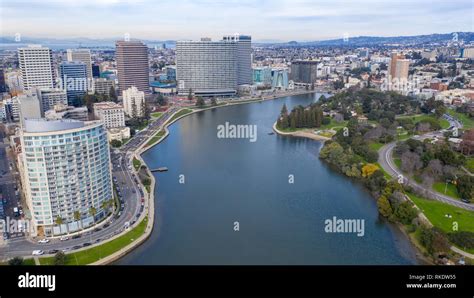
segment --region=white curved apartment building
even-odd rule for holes
[[[102,122],[98,121],[87,122],[72,120],[58,120],[48,121],[44,119],[27,119],[21,135],[22,152],[18,157],[23,189],[35,228],[41,228],[46,236],[61,234],[67,231],[70,232],[92,224],[98,219],[106,215],[102,207],[102,203],[113,198],[109,144],[107,140],[107,132]],[[82,214],[80,223],[74,220],[74,211],[78,211]],[[92,206],[97,210],[95,221],[89,211]],[[64,223],[60,228],[55,222],[60,216]]]

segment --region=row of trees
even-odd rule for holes
[[[110,213],[114,205],[114,201],[111,199],[102,202],[101,207],[105,210],[107,214],[111,214]],[[82,230],[82,221],[81,219],[82,217],[80,212],[76,210],[73,214],[74,220],[79,222],[81,223],[81,227],[80,227]],[[92,217],[95,222],[95,217],[97,214],[97,210],[95,207],[91,206],[88,211],[90,216],[92,216]],[[63,218],[60,216],[58,216],[55,221],[56,224],[60,226],[61,225],[65,223]],[[67,229],[67,224],[66,227]]]
[[[324,120],[322,108],[319,105],[313,104],[306,107],[300,106],[295,107],[288,115],[288,111],[286,105],[283,105],[280,115],[277,121],[277,127],[281,129],[285,129],[290,128],[294,129],[297,128],[313,128],[320,127],[323,123],[323,121],[327,121],[329,120]]]

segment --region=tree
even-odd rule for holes
[[[115,140],[115,139],[111,141],[111,146],[117,148],[121,146],[122,144],[123,143],[119,140]]]
[[[89,208],[89,213],[93,218],[94,223],[95,221],[95,217],[97,212],[96,208],[92,206],[92,207]]]
[[[193,90],[190,88],[189,90],[188,97],[187,97],[189,101],[193,100]]]
[[[197,107],[201,108],[205,106],[205,102],[203,98],[199,96],[198,98],[197,96],[196,105]]]
[[[401,157],[401,167],[402,171],[410,173],[413,173],[414,170],[418,170],[422,167],[422,163],[418,154],[415,153],[410,151],[406,151],[408,152],[403,153]]]
[[[133,119],[137,119],[137,107],[136,102],[133,98],[131,105],[131,118]]]
[[[11,259],[9,259],[8,264],[8,265],[13,266],[19,266],[23,265],[24,261],[23,258],[19,257],[15,257]]]
[[[450,246],[443,232],[436,228],[429,228],[422,226],[420,233],[420,242],[427,250],[431,254],[436,253],[440,253],[448,251]]]
[[[362,168],[362,177],[368,178],[369,177],[375,172],[378,170],[379,170],[379,168],[378,166],[374,164],[368,163],[369,164],[365,164]]]
[[[114,87],[115,86],[111,86],[109,92],[109,96],[110,100],[115,101],[113,102],[117,102],[117,96],[116,91]]]
[[[463,175],[458,179],[456,184],[457,190],[461,198],[465,200],[471,201],[474,197],[474,177],[466,175]]]
[[[81,215],[80,211],[76,211],[78,210],[74,211],[73,216],[74,216],[74,220],[79,222],[80,224],[80,229],[82,229],[82,226]]]
[[[381,215],[387,218],[389,218],[392,216],[393,212],[392,208],[389,201],[388,200],[385,196],[380,196],[378,200],[377,199],[377,204],[379,212]]]
[[[159,94],[157,97],[157,102],[160,106],[164,106],[168,103],[167,102],[165,98],[162,94]]]
[[[216,98],[212,97],[210,101],[210,102],[212,106],[217,106],[217,103]]]
[[[150,111],[147,104],[145,100],[143,100],[141,104],[142,119],[146,121],[150,119]]]
[[[398,208],[396,208],[394,214],[398,221],[406,225],[411,224],[414,218],[416,218],[417,214],[417,210],[413,207],[409,201],[406,201],[399,204]]]
[[[53,261],[54,265],[65,265],[66,263],[66,258],[67,258],[64,252],[60,251],[55,254],[54,259]]]
[[[59,226],[61,226],[64,222],[63,218],[61,216],[57,216],[56,221],[55,219],[55,223]],[[66,231],[68,234],[68,226],[66,223]]]

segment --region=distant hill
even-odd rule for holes
[[[300,42],[296,41],[285,42],[277,40],[260,40],[254,41],[254,45],[301,46],[340,46],[344,45],[353,46],[372,46],[395,45],[418,45],[434,43],[445,43],[453,39],[453,33],[436,34],[409,36],[381,37],[373,36],[367,36],[349,37],[347,41],[343,39],[338,39]],[[15,42],[14,36],[0,36],[0,48],[17,47],[29,44],[41,44],[56,49],[61,49],[77,47],[107,47],[114,48],[116,40],[120,40],[124,37],[116,38],[105,38],[101,39],[83,38],[46,38],[22,37],[21,42]],[[177,41],[171,40],[146,40],[141,40],[150,47],[159,46],[164,43],[169,47],[174,47]],[[465,43],[474,42],[474,32],[458,32],[458,39],[464,41]]]
[[[398,44],[401,45],[417,45],[433,43],[444,43],[452,40],[454,36],[452,32],[447,34],[435,34],[411,36],[380,37],[372,36],[367,36],[349,37],[345,42],[344,39],[338,39],[304,42],[296,42],[292,41],[284,44],[295,46],[340,46],[342,45],[359,46],[394,45]],[[474,41],[474,32],[457,32],[458,40],[462,40],[466,43]]]

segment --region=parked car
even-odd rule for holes
[[[61,241],[65,241],[69,240],[69,237],[65,236],[63,236],[58,239]]]
[[[75,235],[70,238],[74,239],[77,239],[81,238],[81,235]]]
[[[91,245],[91,243],[87,242],[83,244],[83,247],[86,247]]]
[[[40,250],[34,250],[32,253],[32,255],[37,256],[45,254],[44,253],[44,251]]]
[[[38,241],[38,243],[43,244],[49,243],[50,242],[49,239],[42,239]]]
[[[78,245],[74,246],[73,245],[72,249],[75,250],[82,248],[82,246]]]
[[[54,249],[49,251],[48,250],[48,254],[55,254],[59,252],[59,250]]]

